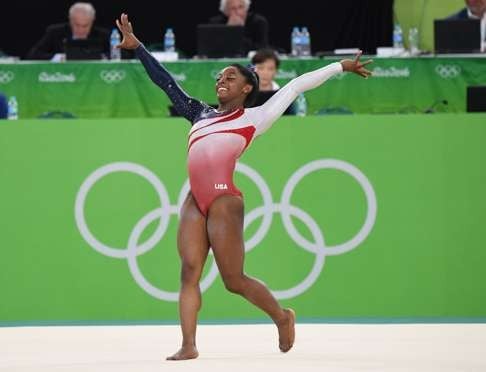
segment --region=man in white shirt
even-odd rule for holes
[[[486,0],[465,0],[466,7],[462,9],[458,12],[447,18],[450,19],[481,19],[481,40],[482,42],[481,47],[481,51],[486,51]]]

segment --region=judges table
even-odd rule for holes
[[[15,95],[18,101],[20,118],[36,118],[51,112],[66,112],[80,118],[154,117],[169,116],[169,102],[164,93],[150,81],[138,60],[113,63],[108,61],[51,63],[26,61],[0,64],[0,91],[10,96]],[[476,56],[445,56],[410,58],[375,58],[371,68],[374,77],[367,80],[351,74],[339,74],[323,86],[306,93],[309,114],[346,113],[400,113],[441,112],[466,112],[466,89],[468,85],[486,85],[486,57]],[[235,61],[247,64],[248,60],[183,60],[175,62],[166,62],[166,66],[180,84],[190,95],[209,103],[215,103],[215,76],[224,66]],[[298,75],[338,60],[330,58],[283,59],[276,81],[282,85]]]

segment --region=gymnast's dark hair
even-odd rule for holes
[[[259,78],[252,65],[246,67],[237,63],[229,65],[236,68],[237,68],[240,73],[245,77],[246,82],[252,86],[252,90],[247,96],[244,103],[244,107],[252,107],[257,97],[259,90]]]

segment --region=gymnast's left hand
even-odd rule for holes
[[[362,54],[362,51],[359,51],[356,56],[354,60],[348,59],[341,60],[340,62],[343,68],[343,71],[352,72],[365,78],[367,78],[372,75],[371,71],[365,68],[365,66],[373,62],[372,60],[368,60],[364,62],[360,62],[360,58]]]
[[[136,49],[141,43],[134,34],[132,26],[128,19],[128,14],[122,13],[119,21],[117,18],[116,23],[118,28],[122,34],[122,39],[121,43],[116,46],[117,48],[130,49]]]

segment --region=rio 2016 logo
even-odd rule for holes
[[[249,252],[260,244],[270,230],[274,214],[280,214],[282,221],[287,233],[297,245],[315,256],[313,267],[301,282],[288,289],[271,291],[277,299],[286,299],[296,297],[308,290],[316,281],[323,269],[326,256],[341,255],[356,248],[366,239],[374,226],[377,210],[377,202],[374,190],[369,180],[357,167],[344,161],[335,159],[319,159],[310,162],[296,170],[290,177],[284,187],[280,202],[275,203],[268,185],[264,179],[256,170],[242,163],[237,163],[236,170],[253,181],[259,190],[263,201],[262,205],[248,212],[245,216],[245,230],[256,219],[261,218],[261,224],[252,237],[245,242],[245,251]],[[75,218],[78,229],[84,239],[93,249],[106,256],[127,260],[130,272],[136,283],[147,293],[157,299],[168,301],[178,301],[178,292],[168,291],[156,287],[145,278],[138,265],[137,257],[146,253],[155,247],[165,234],[172,215],[178,216],[182,205],[189,190],[188,179],[180,191],[177,204],[171,205],[167,190],[159,178],[147,168],[139,164],[127,162],[118,162],[105,165],[91,173],[81,185],[75,200]],[[304,177],[320,169],[332,169],[344,172],[356,180],[363,190],[366,199],[367,209],[365,220],[357,234],[346,242],[332,246],[326,244],[323,233],[318,224],[306,211],[291,203],[291,198],[295,188]],[[85,202],[90,191],[98,181],[108,175],[117,172],[130,172],[147,180],[157,192],[161,204],[138,221],[129,236],[126,248],[109,247],[93,235],[86,221],[85,214]],[[214,259],[210,270],[201,281],[200,285],[202,293],[210,287],[218,275],[218,270]],[[145,229],[154,221],[158,221],[158,225],[152,236],[140,245],[139,240]],[[292,217],[301,221],[311,233],[312,240],[307,239],[297,229],[292,221]]]

